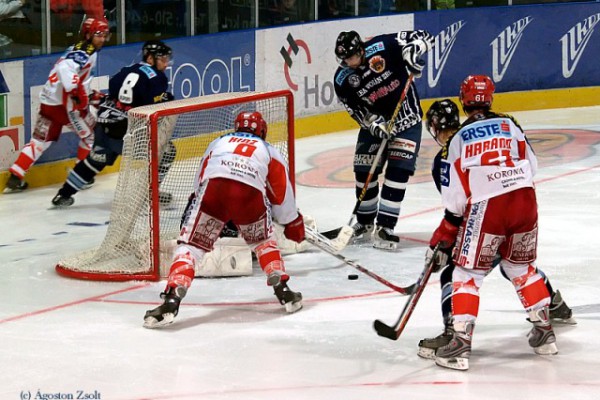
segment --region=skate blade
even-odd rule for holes
[[[458,370],[465,371],[469,369],[469,359],[465,357],[461,357],[441,358],[437,357],[435,360],[436,365],[447,368],[452,369]]]
[[[435,349],[428,348],[424,347],[420,347],[419,346],[417,355],[422,358],[426,359],[435,360]]]
[[[551,318],[551,321],[553,325],[558,325],[556,324],[563,325],[577,325],[577,320],[573,317],[571,317],[566,319],[564,318]]]
[[[375,240],[373,243],[373,247],[377,249],[389,251],[398,251],[399,249],[399,243],[391,242],[383,242]]]
[[[294,313],[300,310],[303,306],[301,301],[296,301],[298,302],[289,302],[285,304],[285,309],[287,313]]]
[[[3,191],[4,194],[12,194],[19,193],[25,191],[26,188],[20,188],[14,189],[7,187],[5,187]]]
[[[163,314],[163,318],[160,322],[154,317],[148,317],[144,319],[143,327],[148,329],[152,329],[159,328],[169,325],[173,323],[175,317],[173,313],[166,313],[168,314]]]
[[[539,355],[553,355],[558,353],[558,351],[557,347],[555,343],[548,343],[541,346],[537,347],[534,348],[534,352]]]

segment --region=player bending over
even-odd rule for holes
[[[267,285],[272,286],[276,296],[287,312],[295,312],[303,306],[301,293],[291,291],[286,284],[290,277],[285,271],[284,263],[274,237],[272,217],[284,227],[284,233],[287,238],[299,243],[303,241],[305,236],[303,217],[297,210],[294,194],[288,173],[288,167],[281,153],[266,142],[267,126],[260,112],[242,112],[235,119],[235,131],[214,140],[208,147],[201,161],[196,177],[196,188],[183,215],[182,227],[171,266],[166,289],[161,295],[165,302],[155,309],[147,311],[144,318],[144,327],[149,328],[161,327],[172,323],[177,314],[181,300],[186,294],[195,275],[195,270],[206,253],[211,251],[215,242],[228,222],[234,224],[247,244],[255,254],[262,269],[267,276]]]
[[[334,77],[334,85],[337,96],[353,119],[360,125],[354,156],[354,170],[356,185],[356,197],[359,198],[368,179],[370,170],[383,140],[387,140],[384,151],[356,213],[357,222],[354,226],[354,242],[370,242],[373,235],[373,247],[394,251],[399,245],[399,236],[394,233],[409,179],[413,175],[420,146],[423,114],[416,87],[412,82],[397,116],[391,121],[410,75],[420,77],[425,64],[420,58],[432,48],[433,38],[427,31],[417,30],[376,36],[363,42],[356,31],[340,32],[336,42],[335,53],[340,63]],[[378,177],[383,171],[384,177],[380,200]]]

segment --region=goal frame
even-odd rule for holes
[[[289,174],[292,185],[295,192],[295,150],[294,141],[295,137],[294,100],[293,93],[289,90],[277,90],[279,91],[225,93],[221,95],[231,94],[236,96],[229,98],[218,99],[213,102],[205,102],[157,110],[149,115],[150,151],[150,201],[152,210],[159,210],[159,173],[158,166],[159,162],[158,123],[160,118],[186,113],[205,110],[255,101],[266,100],[270,98],[282,97],[286,99],[287,127],[287,150]],[[75,271],[65,267],[59,263],[55,266],[56,272],[62,276],[84,280],[122,282],[134,280],[149,281],[157,281],[161,280],[160,265],[161,242],[160,233],[160,212],[152,212],[149,218],[149,226],[151,230],[150,244],[151,260],[151,267],[148,272],[101,272]],[[133,108],[128,113],[135,113],[137,108]]]

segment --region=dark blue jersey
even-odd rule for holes
[[[168,86],[168,79],[164,72],[158,70],[146,63],[142,62],[137,64],[131,65],[123,68],[116,74],[110,78],[109,85],[109,97],[117,101],[127,108],[135,107],[153,104],[162,102],[165,98]]]
[[[376,36],[364,43],[365,59],[361,66],[355,69],[340,65],[334,76],[334,85],[337,96],[352,117],[364,128],[369,127],[365,121],[369,114],[374,114],[382,116],[387,120],[391,118],[400,98],[408,77],[406,63],[402,55],[403,46],[414,40],[422,40],[430,44],[433,39],[429,33],[421,30],[400,32],[396,34],[387,34]],[[404,105],[400,112],[395,125],[397,130],[404,130],[420,122],[423,114],[414,82],[408,90]]]
[[[159,103],[173,98],[167,91],[168,85],[168,79],[164,72],[157,70],[145,62],[141,62],[123,68],[109,80],[109,94],[100,106],[98,113],[98,123],[102,126],[109,137],[116,139],[122,139],[127,130],[127,111],[131,108]]]

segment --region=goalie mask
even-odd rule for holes
[[[351,57],[364,51],[364,44],[361,39],[360,35],[355,31],[342,31],[338,36],[337,41],[336,39],[335,53],[339,63],[345,66],[344,60]]]
[[[458,106],[450,99],[446,99],[434,102],[426,113],[426,128],[439,145],[443,145],[442,141],[438,137],[441,132],[448,129],[457,130],[460,125]]]
[[[488,76],[482,75],[470,75],[461,84],[459,96],[460,101],[463,107],[476,108],[490,108],[493,100],[493,94],[495,90],[495,86],[492,80]]]
[[[234,123],[235,131],[238,132],[245,132],[253,134],[265,140],[267,133],[267,125],[260,112],[241,112],[236,118]]]

